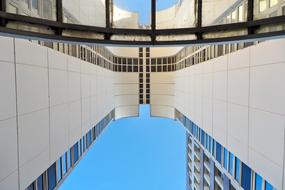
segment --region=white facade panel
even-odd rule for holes
[[[50,102],[50,106],[53,106],[62,104],[67,103],[68,99],[68,74],[66,70],[63,70],[49,69],[49,90]]]
[[[14,39],[12,38],[0,36],[0,43],[2,47],[3,47],[5,48],[1,48],[0,55],[0,62],[9,62],[14,63]]]
[[[0,174],[0,188],[1,186],[1,182],[6,178],[13,173],[17,171],[18,167],[17,152],[17,129],[16,118],[10,118],[12,119],[4,120],[0,121],[0,149],[1,153],[0,160],[0,169],[1,167]]]
[[[13,173],[6,178],[0,182],[0,189],[7,190],[5,189],[9,190],[7,189],[11,190],[9,189],[13,190],[17,190],[18,188],[19,183],[18,182],[18,172],[15,172]]]
[[[151,116],[156,117],[163,117],[173,119],[175,118],[174,113],[174,108],[169,106],[168,106],[152,105],[151,108]]]
[[[18,114],[23,114],[28,113],[48,107],[48,72],[47,68],[37,67],[20,64],[16,64],[17,84],[17,96],[18,110]]]
[[[129,117],[131,117],[138,116],[139,114],[139,110],[138,106],[123,106],[119,107],[116,107],[115,112],[115,117],[116,121],[118,119]]]
[[[275,113],[285,115],[285,87],[284,83],[285,79],[285,62],[283,63],[277,64],[263,65],[265,66],[252,67],[250,75],[251,79],[250,84],[250,106],[256,108]]]
[[[69,126],[68,118],[68,114],[69,108],[68,104],[62,104],[64,105],[55,106],[50,109],[50,151],[51,163],[55,162],[69,147],[68,145],[69,139],[68,140],[69,131],[68,124]]]
[[[45,67],[49,66],[46,64],[48,63],[47,54],[48,49],[44,47],[34,43],[30,43],[29,41],[22,39],[17,39],[16,37],[15,42],[15,47],[16,63],[19,64],[26,64],[36,66]]]
[[[12,63],[2,62],[0,61],[0,110],[0,120],[6,119],[8,118],[15,117],[16,115],[16,103],[15,98],[16,100],[15,83],[15,68],[14,70],[15,65]]]

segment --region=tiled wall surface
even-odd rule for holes
[[[181,70],[176,72],[175,83],[175,107],[179,110],[219,142],[226,147],[245,163],[261,175],[279,189],[284,189],[284,167],[285,99],[285,39],[264,42],[254,46]]]
[[[16,39],[4,37],[0,37],[0,153],[0,189],[19,190],[25,189],[29,185],[67,150],[111,111],[115,108],[115,104],[119,106],[131,98],[124,95],[124,84],[120,87],[114,88],[114,72],[92,64],[21,39]],[[114,96],[116,95],[122,95],[118,101]],[[125,114],[131,114],[137,115],[137,112],[128,113],[127,109]],[[135,101],[138,105],[138,94]]]

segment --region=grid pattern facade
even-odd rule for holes
[[[176,109],[175,111],[175,116],[177,120],[181,122],[183,126],[187,129],[187,183],[188,189],[198,190],[199,189],[208,189],[221,190],[228,189],[233,190],[237,189],[252,190],[274,190],[275,188],[267,181],[254,171],[226,148],[214,139],[193,122]]]
[[[80,160],[87,152],[102,132],[114,118],[114,109],[106,116],[95,126],[91,129],[77,142],[68,150],[54,163],[41,175],[30,185],[25,190],[52,190],[59,186],[70,173],[76,166]]]

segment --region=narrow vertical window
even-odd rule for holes
[[[262,12],[266,10],[267,6],[266,4],[267,4],[266,0],[259,0],[259,12]]]
[[[228,151],[225,147],[224,149],[224,153],[223,162],[223,166],[227,171],[228,165]]]
[[[244,189],[250,189],[251,187],[251,170],[246,164],[242,163],[241,181],[241,185],[243,188]]]
[[[43,188],[43,175],[42,175],[38,177],[37,182],[37,190],[43,190],[44,186]]]
[[[263,181],[261,176],[257,174],[255,174],[255,190],[262,190],[262,181]]]
[[[221,163],[222,159],[222,149],[221,145],[217,142],[216,143],[216,159],[221,165],[222,161]]]
[[[61,158],[62,166],[62,176],[64,176],[66,174],[67,170],[66,156],[66,154],[65,152]]]
[[[56,163],[57,169],[57,173],[56,171],[57,175],[56,174],[57,177],[57,184],[62,178],[61,163],[61,159],[58,159]]]
[[[237,180],[240,184],[241,180],[241,163],[239,159],[237,157],[235,160],[235,176],[236,182]]]
[[[71,166],[71,161],[70,150],[68,150],[67,153],[67,170],[69,170]]]
[[[74,164],[78,161],[79,157],[78,156],[78,143],[76,143],[73,148],[73,152],[74,156],[73,155],[74,160]]]
[[[265,190],[273,190],[274,189],[272,185],[266,181],[265,184]]]
[[[229,166],[228,170],[231,175],[233,176],[233,175],[234,167],[233,169],[234,165],[234,157],[232,153],[229,153]]]
[[[56,165],[54,162],[53,166],[52,164],[48,170],[48,190],[53,190],[56,186]]]

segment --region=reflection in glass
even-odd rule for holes
[[[178,1],[173,5],[171,7],[162,9],[164,2],[163,0],[157,0],[156,19],[156,28],[159,29],[181,28],[185,28],[194,27],[196,22],[195,15],[195,1],[193,0],[182,0]]]
[[[285,6],[285,0],[255,0],[254,3],[255,7],[254,8],[254,19],[261,19],[266,18],[279,16],[283,15],[283,11],[282,10]]]
[[[11,0],[7,0],[6,2],[6,6],[7,12],[14,13],[22,15],[36,17],[52,20],[56,20],[56,0]]]
[[[64,22],[78,24],[94,26],[98,26],[105,27],[106,25],[106,17],[105,4],[105,0],[63,0],[63,4]]]
[[[144,1],[146,0],[135,0],[137,1],[129,0],[124,0],[126,1],[118,0],[113,0],[113,4],[112,11],[114,11],[110,14],[111,18],[111,24],[113,28],[120,28],[141,29],[150,29],[151,21],[151,2],[150,0]]]
[[[216,25],[220,24],[233,23],[246,21],[247,13],[247,0],[203,0],[202,13],[202,23],[204,26],[209,25]]]

